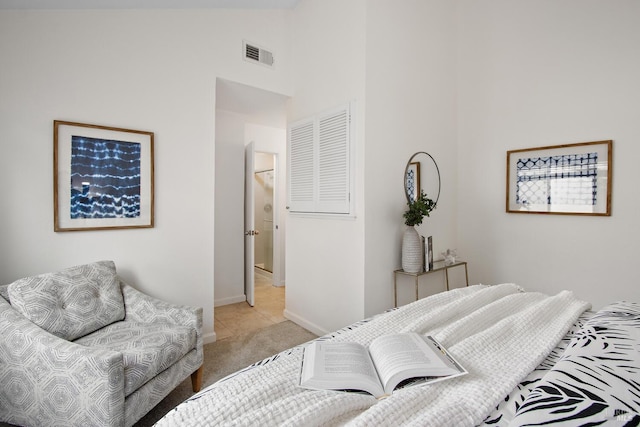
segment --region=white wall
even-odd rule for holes
[[[286,273],[287,283],[285,315],[318,334],[338,328],[364,317],[364,160],[365,131],[364,127],[365,103],[364,67],[365,33],[365,0],[345,1],[337,0],[302,0],[295,10],[292,29],[293,55],[295,62],[294,84],[295,92],[291,105],[291,121],[299,120],[352,101],[356,103],[354,120],[356,152],[356,207],[355,218],[344,219],[308,217],[292,214],[288,216]]]
[[[217,75],[277,93],[291,94],[289,34],[290,11],[206,10],[113,10],[17,11],[1,10],[0,15],[0,94],[0,179],[4,184],[0,193],[0,282],[7,283],[21,277],[101,259],[113,259],[123,277],[145,292],[176,303],[204,306],[204,332],[209,340],[213,339],[214,263],[214,186],[215,84]],[[52,123],[55,119],[114,126],[155,132],[155,229],[53,233],[52,208]],[[243,61],[241,51],[243,38],[272,49],[277,60],[277,67],[270,69]]]
[[[441,193],[437,208],[418,228],[423,236],[433,236],[434,250],[437,256],[443,250],[456,247],[457,168],[456,127],[455,114],[456,66],[455,3],[448,0],[407,0],[401,1],[376,0],[367,2],[366,114],[365,173],[365,210],[366,214],[365,249],[366,316],[372,315],[393,306],[393,270],[401,267],[401,240],[405,228],[402,214],[407,208],[403,188],[403,175],[406,164],[414,152],[425,151],[432,155],[437,162],[441,173]],[[436,292],[443,289],[444,278],[440,272],[420,279],[422,291]],[[413,280],[402,276],[398,278],[399,294],[413,295]],[[404,303],[412,299],[400,298]],[[435,200],[436,194],[427,194]]]
[[[635,282],[635,265],[640,254],[640,228],[637,223],[640,201],[635,177],[639,155],[640,57],[637,50],[640,45],[640,2],[629,0],[583,0],[489,1],[461,0],[458,21],[460,46],[459,55],[459,234],[462,251],[470,262],[470,275],[473,280],[488,283],[515,282],[529,289],[553,293],[566,288],[574,290],[578,297],[591,301],[595,307],[622,298],[639,300],[640,289]],[[614,139],[612,217],[593,217],[505,214],[506,150],[604,139]]]
[[[456,247],[456,194],[455,63],[455,5],[447,1],[406,1],[377,0],[362,2],[323,2],[303,1],[294,12],[294,52],[296,75],[296,94],[292,101],[294,119],[317,113],[352,98],[356,100],[356,135],[357,153],[356,218],[352,220],[321,219],[291,216],[288,237],[287,298],[287,316],[319,333],[330,331],[393,306],[393,270],[400,268],[400,245],[404,229],[402,213],[406,208],[403,190],[403,172],[408,159],[415,151],[429,151],[437,160],[442,172],[442,194],[437,211],[420,227],[421,234],[433,236],[436,251]],[[331,20],[331,30],[328,34],[317,28]],[[443,275],[435,275],[429,280],[443,286]]]
[[[244,139],[246,116],[237,113],[217,110],[216,114],[215,167],[215,264],[215,306],[223,305],[245,301],[244,280],[244,162],[245,153]]]
[[[400,189],[405,162],[414,151],[425,150],[434,155],[441,168],[443,189],[439,207],[421,228],[422,234],[433,235],[437,252],[454,247],[469,264],[470,283],[514,281],[530,289],[552,293],[568,287],[597,306],[617,298],[637,299],[638,291],[627,283],[640,245],[634,220],[638,205],[632,178],[633,160],[638,154],[633,142],[640,125],[634,115],[639,103],[637,77],[640,61],[634,50],[640,35],[635,23],[640,15],[637,3],[622,0],[606,3],[594,1],[521,1],[403,1],[371,0],[365,4],[328,2],[320,11],[317,2],[303,1],[295,12],[294,51],[296,75],[306,78],[296,82],[293,112],[296,119],[319,111],[340,95],[356,97],[362,117],[358,129],[358,169],[359,186],[357,217],[353,225],[325,220],[291,218],[290,261],[287,306],[322,331],[342,326],[360,315],[376,313],[392,304],[392,270],[399,266],[404,200]],[[505,214],[505,152],[510,149],[614,138],[613,217],[607,218]],[[338,20],[327,36],[316,25],[332,15],[351,18],[348,26]],[[362,88],[357,80],[363,76],[367,84]]]

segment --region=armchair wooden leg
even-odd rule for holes
[[[201,365],[196,371],[191,374],[192,386],[193,391],[195,392],[199,392],[202,386],[203,374],[203,365]]]

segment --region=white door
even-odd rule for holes
[[[248,304],[253,307],[254,305],[254,256],[255,236],[256,232],[254,226],[254,143],[252,140],[245,148],[245,201],[244,205],[245,225],[244,249],[245,247],[244,260],[244,267],[245,271],[244,278],[245,293]]]

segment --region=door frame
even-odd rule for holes
[[[281,223],[281,212],[280,208],[284,200],[279,187],[281,183],[283,171],[280,170],[279,163],[281,154],[272,150],[268,150],[258,149],[254,144],[254,155],[257,153],[265,153],[273,156],[274,183],[273,194],[273,227],[272,231],[273,239],[273,257],[272,286],[281,286],[282,269],[281,267],[282,237],[280,225]]]
[[[255,144],[253,140],[244,147],[244,173],[245,177],[244,190],[244,284],[245,299],[252,308],[255,304],[255,274],[254,270],[255,266],[255,208],[254,204],[255,160]]]
[[[281,214],[280,208],[283,201],[280,186],[283,172],[279,166],[281,154],[272,150],[263,150],[256,148],[256,143],[252,141],[245,146],[245,156],[251,151],[254,156],[249,163],[245,157],[245,221],[244,235],[245,247],[244,263],[245,277],[245,297],[249,305],[253,307],[255,303],[255,275],[254,271],[255,263],[255,235],[249,235],[255,228],[254,193],[255,153],[265,153],[273,156],[274,183],[273,194],[273,222],[272,227],[273,245],[272,258],[273,256],[272,286],[280,286],[282,274],[281,261],[283,239],[280,226]],[[251,219],[247,218],[249,209],[251,213]],[[252,185],[249,189],[249,180]],[[251,200],[249,200],[249,192]]]

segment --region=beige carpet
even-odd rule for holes
[[[290,321],[285,321],[252,332],[245,335],[229,337],[204,346],[204,365],[203,388],[236,371],[281,351],[315,338],[315,335]],[[190,377],[182,383],[134,426],[141,427],[151,426],[155,423],[170,410],[189,397],[193,395]]]

